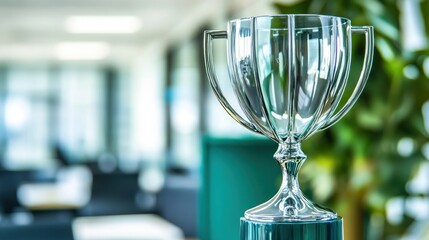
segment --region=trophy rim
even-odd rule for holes
[[[347,18],[339,16],[332,15],[318,14],[274,14],[270,15],[268,14],[264,14],[266,15],[262,15],[247,17],[245,17],[233,19],[228,21],[228,23],[240,22],[241,21],[255,19],[265,18],[282,17],[319,17],[335,19],[340,19],[343,24],[351,24],[351,20]]]

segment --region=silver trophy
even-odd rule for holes
[[[300,143],[316,132],[330,127],[343,117],[352,107],[361,93],[368,78],[372,62],[373,48],[373,28],[369,26],[360,27],[352,26],[350,20],[342,17],[318,15],[284,15],[249,17],[228,21],[227,31],[205,31],[204,47],[206,70],[212,87],[221,104],[233,119],[251,131],[262,134],[278,143],[279,147],[274,156],[280,165],[283,173],[283,181],[277,194],[266,202],[246,211],[242,219],[241,239],[342,239],[342,219],[333,211],[320,206],[307,199],[300,190],[297,179],[298,171],[307,157],[301,150]],[[221,90],[214,70],[212,46],[213,39],[226,38],[227,48],[227,65],[232,86],[245,117],[239,115],[226,99]],[[345,104],[338,107],[347,83],[351,61],[352,33],[363,34],[366,41],[365,56],[361,73],[353,92]]]

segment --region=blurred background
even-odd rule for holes
[[[244,210],[274,195],[280,174],[272,157],[276,147],[274,143],[250,133],[233,121],[221,107],[208,87],[203,60],[202,33],[208,29],[226,29],[226,22],[230,19],[248,16],[282,13],[311,13],[337,15],[352,19],[352,25],[374,25],[376,34],[373,70],[364,93],[350,113],[335,126],[314,136],[302,145],[308,159],[301,172],[300,182],[307,195],[318,203],[335,209],[345,220],[345,239],[429,239],[429,0],[305,0],[299,1],[235,0],[0,0],[0,239],[238,239],[238,220]],[[237,106],[231,89],[228,85],[224,41],[216,42],[216,67],[227,97]],[[356,37],[353,41],[353,56],[350,82],[352,86],[361,70],[363,39]],[[273,168],[261,169],[260,162]],[[246,193],[239,190],[250,187]]]

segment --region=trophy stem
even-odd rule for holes
[[[296,216],[299,210],[303,208],[306,200],[301,191],[299,187],[298,177],[298,173],[302,165],[306,159],[306,155],[302,152],[301,148],[301,144],[297,142],[286,141],[285,143],[281,143],[273,157],[278,161],[282,171],[282,184],[280,190],[278,194],[282,195],[281,200],[277,204],[279,208],[283,213],[284,216]]]
[[[298,174],[299,170],[306,159],[306,155],[302,152],[300,143],[280,143],[278,149],[274,155],[274,158],[277,160],[281,167],[282,173],[282,182],[281,189],[287,188],[290,191],[296,192],[299,191]]]
[[[279,191],[271,200],[245,212],[245,217],[240,219],[240,240],[275,240],[288,239],[311,240],[343,240],[343,229],[342,218],[338,216],[330,210],[319,206],[308,200],[302,193],[299,187],[298,178],[298,174],[299,170],[306,159],[306,155],[302,152],[301,147],[299,142],[285,141],[279,145],[274,157],[281,166],[282,174],[282,183]]]
[[[280,144],[274,156],[274,157],[278,162],[282,171],[282,183],[279,190],[275,196],[268,201],[245,212],[245,218],[250,220],[262,222],[268,222],[272,221],[281,222],[308,221],[312,221],[333,219],[337,218],[337,214],[333,211],[320,206],[307,199],[299,188],[298,177],[299,170],[306,159],[306,155],[302,152],[300,143],[296,141],[291,141],[288,139]]]

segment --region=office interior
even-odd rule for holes
[[[0,239],[214,239],[230,239],[238,234],[239,216],[229,215],[230,199],[238,197],[232,194],[249,183],[240,180],[240,171],[228,182],[219,181],[219,190],[233,188],[217,198],[204,194],[208,187],[204,171],[207,161],[221,161],[227,159],[223,154],[232,146],[238,153],[230,157],[237,169],[243,164],[261,161],[278,169],[272,157],[277,145],[266,138],[250,132],[231,119],[211,91],[206,75],[203,54],[203,31],[211,29],[224,30],[229,19],[253,16],[295,12],[293,6],[304,3],[317,13],[323,13],[315,1],[224,0],[0,0]],[[401,134],[394,149],[402,159],[412,158],[408,169],[393,169],[406,175],[407,180],[390,187],[399,190],[389,195],[366,194],[370,188],[361,188],[380,172],[376,165],[363,161],[349,162],[355,167],[350,170],[351,191],[357,186],[353,201],[344,197],[338,202],[334,192],[341,192],[344,186],[336,183],[345,180],[327,167],[340,164],[319,154],[314,161],[310,156],[319,150],[302,143],[309,156],[303,168],[302,184],[307,194],[317,201],[335,209],[351,223],[359,222],[357,230],[347,225],[345,234],[361,236],[355,239],[422,239],[429,236],[429,160],[428,132],[415,137],[412,131]],[[429,5],[427,0],[364,0],[359,6],[370,14],[379,14],[379,18],[368,17],[376,23],[376,49],[380,52],[378,62],[395,64],[398,49],[406,64],[393,65],[389,71],[400,68],[396,80],[413,83],[429,80]],[[225,40],[216,40],[215,64],[222,90],[235,108],[239,105],[230,86],[226,61]],[[424,104],[411,113],[404,110],[405,114],[422,116],[422,129],[429,129],[427,93],[405,98],[422,100]],[[275,189],[277,183],[258,178],[255,168],[255,181],[260,188]],[[215,211],[236,224],[230,232],[220,230],[225,228]],[[393,20],[382,14],[390,9],[386,6],[395,8],[399,15]],[[388,43],[395,36],[400,40],[393,51]],[[339,148],[335,138],[330,139],[333,152]],[[224,168],[220,170],[213,179],[221,179]],[[401,166],[394,161],[385,163],[392,167]],[[344,6],[346,1],[337,0],[332,3]],[[370,113],[363,116],[373,124]],[[361,23],[359,16],[353,15],[357,24]],[[347,134],[337,141],[348,141]],[[375,64],[373,72],[383,67]],[[320,6],[327,5],[327,1],[320,1]],[[208,201],[220,204],[207,206]],[[370,76],[369,82],[379,80]],[[377,135],[370,138],[377,143]],[[364,104],[371,100],[367,95]],[[251,159],[256,156],[267,159]]]

